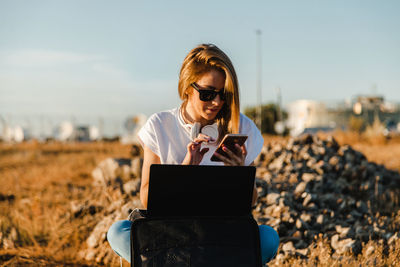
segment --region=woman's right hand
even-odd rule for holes
[[[214,141],[212,138],[204,134],[200,133],[194,140],[187,145],[187,152],[185,158],[182,163],[182,165],[199,165],[203,158],[204,154],[208,152],[210,148],[205,148],[201,149],[201,145],[203,142],[207,143],[210,141]]]

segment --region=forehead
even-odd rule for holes
[[[225,82],[225,76],[219,71],[215,70],[211,70],[207,72],[206,72],[200,76],[198,80],[196,82],[199,86],[203,87],[207,87],[211,89],[219,89],[224,88]]]

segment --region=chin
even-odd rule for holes
[[[213,120],[216,118],[217,112],[216,114],[212,113],[213,114],[205,113],[203,117],[207,120]]]

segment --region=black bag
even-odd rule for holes
[[[261,257],[258,225],[251,215],[244,217],[198,217],[138,218],[133,221],[131,229],[131,265],[137,267],[160,266],[171,266],[178,267],[189,266],[193,267],[214,266],[244,266],[248,267],[255,266],[261,266]]]

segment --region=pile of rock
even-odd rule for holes
[[[133,158],[108,158],[102,161],[92,172],[94,189],[91,195],[82,203],[71,202],[71,213],[74,218],[90,215],[101,218],[94,227],[86,241],[86,246],[79,252],[79,256],[83,259],[90,261],[95,261],[104,264],[109,265],[116,261],[116,255],[111,249],[106,239],[106,234],[110,226],[116,221],[126,219],[132,210],[137,207],[141,207],[141,203],[138,195],[140,188],[141,170],[143,159],[139,153],[135,154],[132,153]]]
[[[378,239],[389,245],[399,238],[400,222],[393,222],[392,217],[393,213],[398,211],[400,198],[400,174],[370,162],[359,152],[346,145],[341,146],[332,138],[322,140],[314,136],[307,135],[301,138],[291,139],[286,142],[265,146],[256,162],[257,168],[256,183],[260,199],[253,214],[260,224],[266,224],[276,228],[281,238],[281,247],[278,258],[282,259],[295,256],[306,257],[315,243],[315,239],[321,236],[328,239],[336,254],[350,253],[357,254],[361,252],[363,242]],[[86,248],[80,252],[81,257],[87,260],[93,260],[108,265],[117,258],[106,241],[106,232],[113,222],[127,218],[131,210],[141,206],[138,195],[140,184],[142,157],[138,154],[131,159],[105,159],[92,173],[94,183],[98,189],[85,203],[71,203],[71,214],[77,217],[87,214],[101,214],[101,218],[86,241]]]
[[[363,242],[379,239],[390,245],[397,239],[400,225],[392,222],[391,217],[399,209],[400,191],[400,174],[368,161],[362,153],[354,150],[348,145],[341,146],[331,137],[326,140],[322,140],[315,136],[307,135],[300,138],[290,140],[285,143],[272,144],[264,147],[257,161],[257,187],[260,199],[254,214],[259,223],[270,225],[277,230],[281,238],[282,248],[281,253],[286,256],[306,256],[313,241],[321,235],[329,240],[335,253],[342,254],[348,251],[357,254],[361,252]]]

